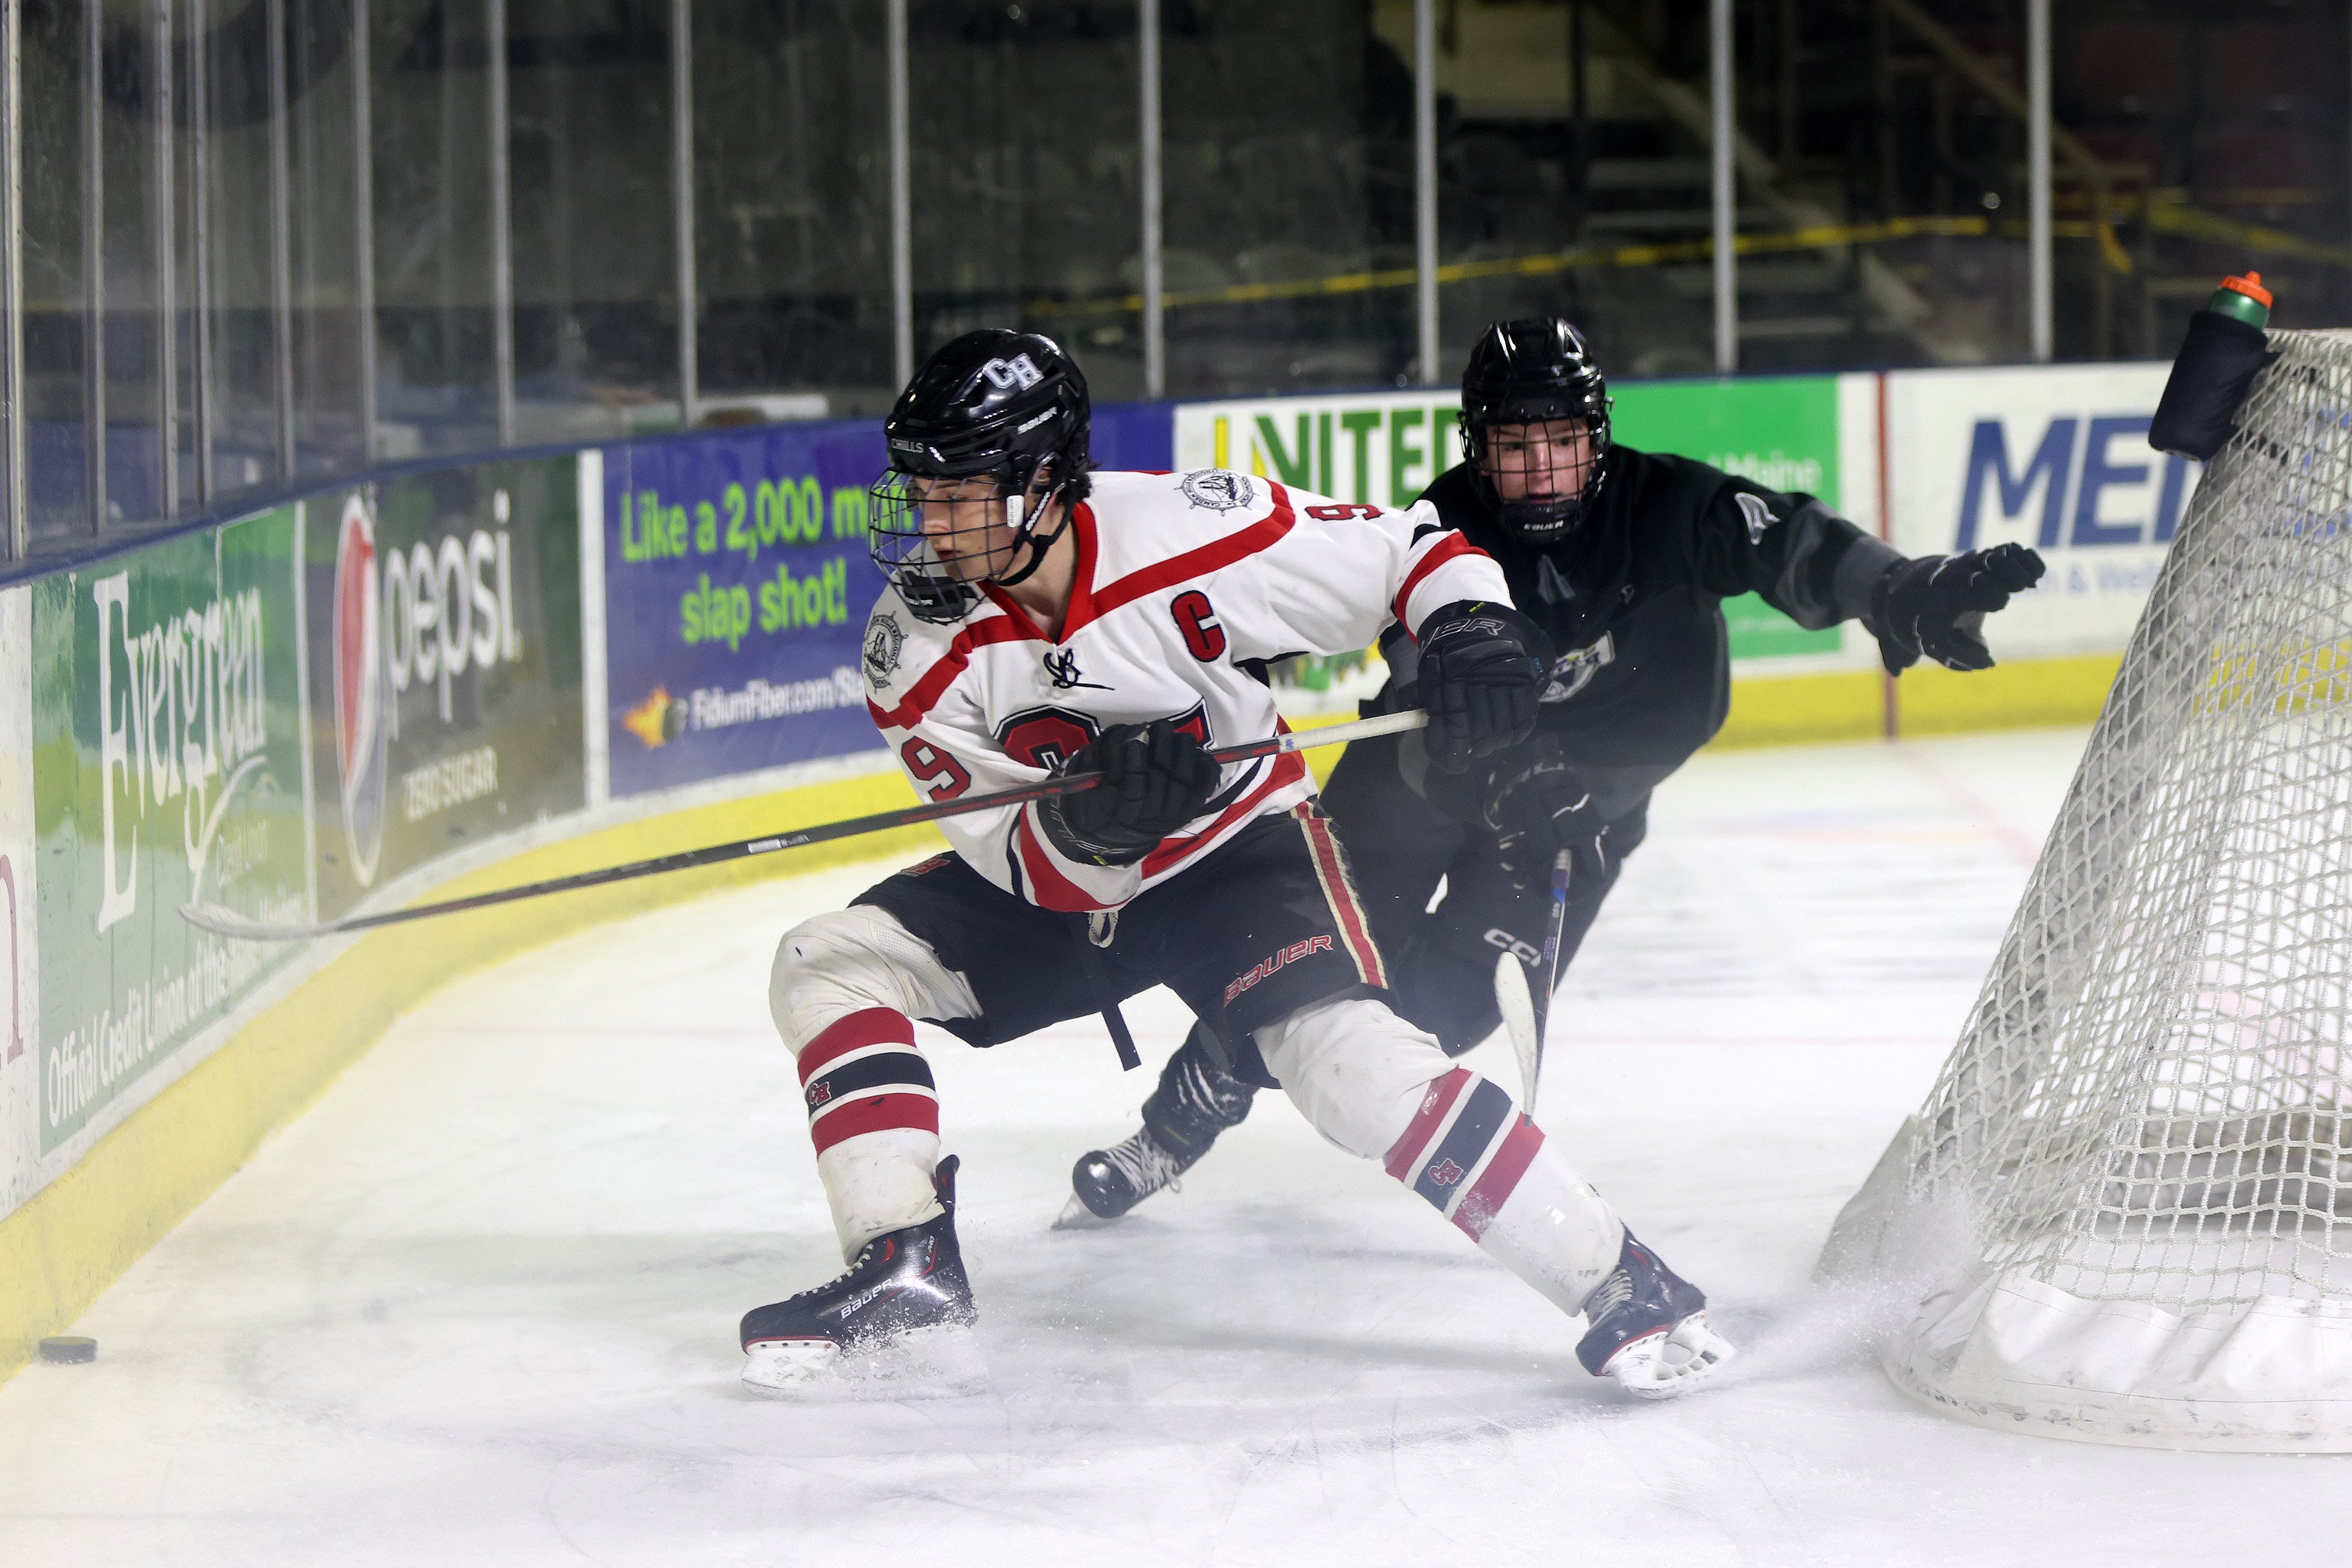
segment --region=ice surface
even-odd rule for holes
[[[1948,1051],[2082,744],[2074,731],[1702,756],[1673,782],[1554,1013],[1544,1120],[1648,1240],[1707,1289],[1746,1355],[1721,1390],[1673,1405],[1635,1405],[1578,1369],[1566,1323],[1379,1172],[1327,1148],[1273,1095],[1183,1184],[1108,1231],[1051,1231],[1077,1152],[1129,1131],[1150,1073],[1124,1076],[1091,1019],[986,1054],[931,1034],[992,1384],[962,1399],[801,1406],[752,1399],[737,1384],[736,1318],[837,1268],[791,1074],[764,1016],[764,977],[776,937],[801,912],[837,904],[877,873],[860,868],[726,895],[592,932],[455,987],[422,1007],[74,1325],[101,1341],[96,1365],[29,1368],[0,1390],[0,1563],[827,1564],[1982,1563],[2263,1561],[2352,1524],[2352,1474],[2337,1461],[2104,1450],[1965,1427],[1904,1402],[1864,1352],[1864,1306],[1817,1295],[1806,1279],[1827,1226]],[[1161,993],[1129,1008],[1152,1065],[1179,1041],[1182,1011]],[[1480,1066],[1516,1080],[1499,1039]]]

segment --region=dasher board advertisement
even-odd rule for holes
[[[268,924],[310,920],[308,798],[302,749],[299,547],[300,510],[289,506],[34,584],[31,594],[35,878],[40,943],[37,1145],[45,1156],[120,1102],[144,1099],[142,1080],[292,958],[294,946],[226,941],[183,921],[180,907],[203,899]]]
[[[1458,395],[1448,388],[1402,392],[1255,398],[1182,405],[1176,411],[1176,461],[1179,468],[1229,468],[1342,500],[1389,507],[1407,506],[1442,472],[1462,459]],[[1612,386],[1613,438],[1633,447],[1697,458],[1773,489],[1815,494],[1834,510],[1842,504],[1839,380],[1820,375],[1627,384]],[[1815,663],[1845,658],[1843,630],[1806,631],[1750,594],[1724,603],[1733,657],[1745,661],[1803,657]]]
[[[867,618],[885,584],[866,549],[868,491],[885,464],[878,422],[842,423],[610,447],[603,454],[608,749],[612,795],[621,796],[879,747],[859,670]]]
[[[318,889],[321,918],[337,918],[393,879],[453,852],[585,805],[576,458],[570,455],[437,470],[312,501],[307,560],[311,658],[310,716],[318,821]]]
[[[34,756],[30,707],[30,588],[0,589],[0,1217],[20,1205],[39,1185],[37,960],[35,913]]]
[[[1987,624],[1989,646],[2003,660],[2111,652],[2125,647],[2202,472],[2201,464],[2151,450],[2147,435],[2170,367],[2143,364],[1891,372],[1886,377],[1892,541],[1908,555],[1956,552],[2012,541],[2036,548],[2050,564],[2045,580]]]

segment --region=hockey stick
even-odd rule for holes
[[[183,920],[224,937],[257,942],[289,941],[339,934],[739,859],[1078,792],[1102,781],[1103,773],[1090,772],[1063,774],[993,793],[930,803],[806,828],[673,854],[479,894],[311,925],[267,925],[214,903],[195,901],[180,909]],[[1224,765],[1402,732],[1425,726],[1428,715],[1418,709],[1286,734],[1212,750],[1209,756]]]
[[[1572,852],[1563,847],[1555,856],[1550,885],[1553,908],[1547,939],[1537,963],[1530,966],[1507,951],[1498,957],[1494,983],[1498,1009],[1520,1070],[1524,1090],[1523,1113],[1532,1115],[1536,1104],[1549,1011],[1557,984],[1572,867]],[[1531,994],[1527,973],[1531,966],[1545,977],[1541,994]]]

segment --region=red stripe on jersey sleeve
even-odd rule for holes
[[[1418,632],[1408,617],[1408,606],[1413,593],[1436,568],[1448,561],[1465,555],[1484,555],[1462,533],[1450,531],[1444,534],[1409,572],[1392,604],[1395,618],[1411,637]]]
[[[1266,517],[1235,533],[1128,574],[1094,591],[1088,603],[1074,601],[1063,635],[1065,641],[1083,624],[1149,595],[1228,566],[1272,546],[1292,530],[1296,517],[1285,487],[1268,482],[1274,508]]]
[[[1430,1084],[1412,1122],[1386,1156],[1385,1168],[1393,1178],[1402,1182],[1418,1167],[1423,1154],[1433,1141],[1451,1109],[1473,1076],[1469,1070],[1456,1068]]]
[[[1040,907],[1062,912],[1091,912],[1109,908],[1062,874],[1032,829],[1030,810],[1023,807],[1014,828],[1014,847],[1029,881],[1034,900]]]
[[[1507,1200],[1544,1142],[1543,1135],[1528,1117],[1521,1115],[1483,1173],[1457,1205],[1452,1222],[1475,1240],[1479,1238]]]
[[[801,1052],[797,1063],[799,1076],[803,1085],[835,1060],[852,1051],[877,1045],[895,1044],[916,1048],[910,1020],[904,1014],[889,1008],[872,1007],[850,1013],[821,1031]]]
[[[1002,616],[970,625],[959,633],[940,658],[927,669],[896,707],[885,711],[868,699],[868,707],[877,726],[884,728],[911,729],[921,721],[956,678],[967,668],[971,651],[977,647],[1010,641],[1044,639],[1025,620]]]

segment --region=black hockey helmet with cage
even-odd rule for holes
[[[1563,318],[1535,318],[1492,323],[1473,347],[1464,374],[1460,421],[1463,446],[1482,495],[1508,528],[1533,542],[1547,543],[1568,536],[1589,513],[1603,484],[1611,439],[1611,406],[1606,384],[1580,334]],[[1591,438],[1591,468],[1580,491],[1573,496],[1505,501],[1493,484],[1491,432],[1494,426],[1536,425],[1557,420],[1581,420]]]
[[[961,619],[979,599],[979,589],[943,572],[923,532],[913,481],[990,478],[999,481],[1002,495],[1018,501],[1009,513],[1027,549],[1013,569],[993,580],[1009,586],[1033,573],[1052,541],[1028,531],[1057,501],[1074,504],[1086,494],[1091,408],[1086,381],[1076,363],[1050,337],[1003,329],[985,329],[963,334],[935,352],[898,396],[884,424],[889,468],[873,486],[868,551],[916,616],[944,625]],[[1032,495],[1042,476],[1045,489]]]

